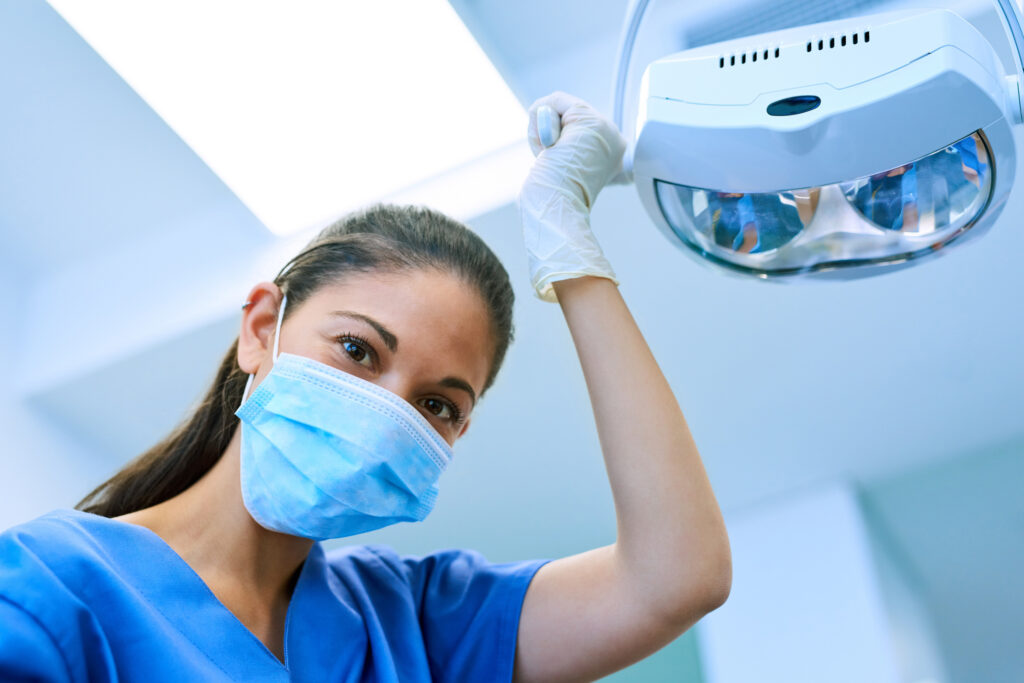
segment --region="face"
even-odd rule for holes
[[[430,270],[418,270],[394,274],[366,273],[349,276],[317,291],[297,308],[288,308],[281,332],[279,351],[310,358],[371,382],[399,395],[418,410],[450,445],[465,432],[473,408],[487,378],[494,347],[487,309],[474,289],[452,275]],[[256,384],[272,369],[273,337],[281,294],[275,284],[263,283],[250,293],[239,340],[239,364],[244,372],[257,374]]]

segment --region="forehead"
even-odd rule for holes
[[[461,376],[470,382],[479,395],[489,371],[494,349],[494,340],[487,308],[478,292],[458,276],[431,269],[383,273],[359,273],[346,276],[315,291],[295,314],[301,323],[340,326],[351,324],[351,320],[335,315],[339,310],[370,317],[388,329],[399,339],[395,358],[409,368],[432,369],[435,374]]]

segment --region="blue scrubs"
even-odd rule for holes
[[[401,557],[383,546],[355,546],[327,553],[316,543],[301,569],[287,614],[284,665],[209,590],[196,573],[157,535],[142,527],[78,511],[61,510],[0,533],[0,681],[226,681],[271,682],[302,681],[388,682],[449,681],[511,681],[520,610],[528,584],[543,561],[496,565],[469,551],[446,551],[419,558]]]

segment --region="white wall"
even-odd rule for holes
[[[885,602],[880,592],[868,536],[853,489],[840,483],[818,487],[726,517],[733,549],[733,591],[727,604],[703,620],[699,634],[708,683],[865,683],[910,683],[898,671],[888,627]]]
[[[924,594],[927,609],[952,683],[1018,683],[1024,679],[1024,626],[1020,623],[1024,608],[1024,498],[1020,493],[1024,475],[1024,440],[1018,439],[973,450],[920,469],[870,483],[865,489],[865,500],[871,513],[872,525],[889,548],[899,548],[898,564]]]
[[[0,92],[5,93],[0,118],[0,281],[5,370],[0,392],[0,529],[56,507],[70,507],[101,480],[175,422],[209,375],[205,351],[222,344],[202,335],[205,326],[221,318],[245,296],[231,285],[238,270],[260,262],[255,253],[271,241],[269,234],[227,188],[122,79],[42,0],[0,2]],[[181,336],[194,340],[179,344],[170,364],[159,352],[146,359],[146,352]],[[197,357],[190,356],[196,342],[204,349]]]
[[[16,390],[12,377],[18,365],[22,345],[25,341],[25,295],[27,284],[20,274],[0,267],[0,320],[4,320],[3,333],[0,337],[0,355],[6,369],[0,399],[0,517],[0,530],[60,507],[72,507],[95,482],[98,457],[83,441],[28,404]],[[66,354],[74,354],[73,343],[68,342]]]
[[[925,583],[902,558],[904,550],[887,538],[883,538],[879,529],[873,528],[869,520],[868,526],[872,552],[875,562],[877,585],[885,605],[889,628],[888,633],[900,679],[908,683],[948,683],[947,667],[940,650],[940,643],[924,591]]]

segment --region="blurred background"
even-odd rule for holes
[[[517,337],[496,385],[479,406],[429,520],[356,538],[417,555],[448,547],[476,548],[493,561],[560,557],[614,541],[614,512],[582,377],[560,310],[531,296],[514,199],[531,157],[524,144],[525,104],[554,89],[571,91],[610,113],[610,85],[625,0],[452,0],[428,18],[405,12],[356,17],[349,3],[294,3],[284,12],[267,3],[88,3],[0,0],[0,352],[8,367],[0,396],[0,529],[76,501],[177,423],[204,389],[237,330],[240,306],[252,284],[272,276],[324,221],[373,200],[422,202],[453,213],[474,228],[499,254],[517,286]],[[657,655],[610,678],[614,681],[996,683],[1024,682],[1024,438],[1023,191],[1018,187],[995,227],[981,240],[918,267],[858,281],[781,286],[723,276],[686,258],[651,225],[632,187],[611,187],[603,193],[592,217],[595,230],[622,281],[621,289],[682,404],[729,523],[735,563],[734,591],[725,606]],[[885,9],[886,1],[725,0],[715,3],[678,3],[678,49],[782,27]],[[429,55],[450,43],[469,51],[446,56],[421,92],[382,92],[380,86],[411,68],[408,55],[388,60],[382,36]],[[366,43],[350,48],[376,57],[357,59],[341,52],[353,31]],[[284,58],[295,40],[308,46],[295,63]],[[326,11],[349,28],[317,20]],[[440,38],[428,20],[456,33]]]

